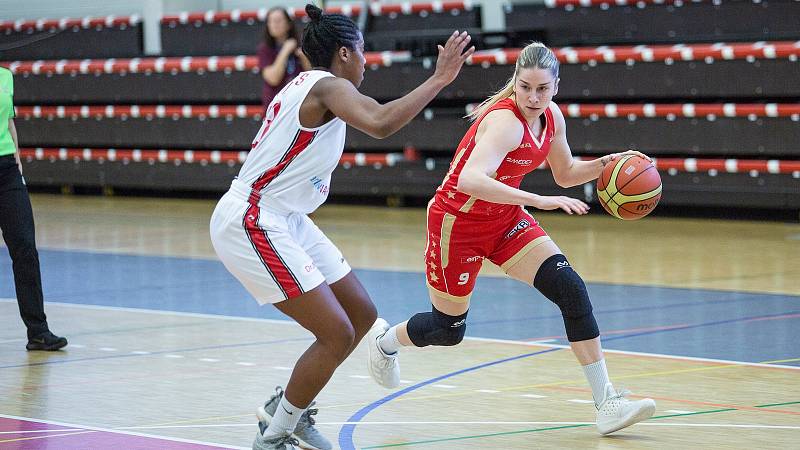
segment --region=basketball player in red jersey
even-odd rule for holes
[[[346,16],[326,13],[309,3],[306,8],[310,21],[305,30],[302,49],[314,67],[300,74],[283,88],[270,104],[266,118],[253,143],[253,147],[231,187],[215,208],[210,225],[212,243],[221,261],[261,304],[269,303],[311,332],[316,339],[297,361],[285,390],[280,389],[258,410],[259,430],[252,448],[259,450],[293,450],[296,445],[323,450],[331,449],[333,445],[314,428],[316,409],[307,409],[335,371],[373,325],[377,316],[375,306],[338,249],[307,216],[327,199],[332,171],[337,167],[344,147],[346,124],[377,138],[387,137],[406,125],[446,86],[454,80],[464,62],[474,51],[467,33],[455,32],[440,49],[435,71],[431,77],[405,96],[382,105],[358,92],[364,73],[363,37],[357,26]]]
[[[517,61],[514,75],[503,89],[485,101],[470,115],[474,122],[460,143],[444,181],[429,204],[427,222],[426,266],[432,311],[414,315],[407,321],[390,328],[384,320],[378,319],[368,335],[371,376],[382,386],[392,388],[399,384],[398,350],[405,346],[451,346],[460,343],[464,337],[470,297],[483,260],[487,259],[498,265],[511,277],[533,286],[560,308],[572,350],[582,366],[591,387],[597,410],[597,427],[601,434],[611,433],[653,416],[656,404],[650,399],[631,401],[625,398],[626,392],[617,392],[609,381],[599,337],[599,333],[585,285],[557,246],[524,207],[529,206],[544,210],[560,209],[570,214],[586,214],[589,207],[580,200],[563,196],[543,196],[519,190],[521,178],[547,160],[555,180],[562,187],[577,186],[597,179],[605,165],[622,155],[631,154],[647,157],[635,151],[613,154],[590,161],[579,161],[573,158],[567,142],[564,116],[551,98],[557,93],[559,65],[556,55],[541,43],[532,43],[523,49]]]

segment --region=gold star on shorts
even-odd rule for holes
[[[433,251],[430,252],[430,257],[432,258],[436,258],[436,253]]]
[[[439,279],[434,272],[430,272],[432,273],[429,273],[429,278],[430,276],[431,281],[435,283],[439,281]]]
[[[455,193],[451,191],[449,191],[448,190],[447,195],[449,199],[454,199],[455,197]]]
[[[437,266],[434,262],[430,262],[429,265],[431,269],[435,271],[438,267]]]

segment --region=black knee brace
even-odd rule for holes
[[[465,334],[467,312],[458,316],[451,316],[443,313],[432,306],[432,312],[415,314],[407,323],[407,329],[409,337],[413,344],[418,347],[423,347],[431,345],[440,346],[452,346],[456,345],[462,341]]]
[[[568,339],[571,342],[593,339],[599,336],[598,326],[592,313],[592,306],[584,283],[580,276],[574,271],[563,254],[556,254],[544,261],[535,276],[534,285],[542,294],[558,306],[562,313]]]

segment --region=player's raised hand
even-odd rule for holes
[[[456,30],[447,41],[444,46],[440,45],[437,46],[439,51],[436,68],[434,75],[446,85],[451,83],[456,77],[467,58],[473,54],[475,50],[474,45],[465,51],[465,49],[471,40],[471,36],[465,31],[460,33]]]

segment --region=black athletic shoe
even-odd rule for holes
[[[26,350],[33,351],[39,350],[46,351],[55,351],[65,347],[68,343],[67,339],[63,337],[59,337],[49,331],[29,340],[26,346]]]

